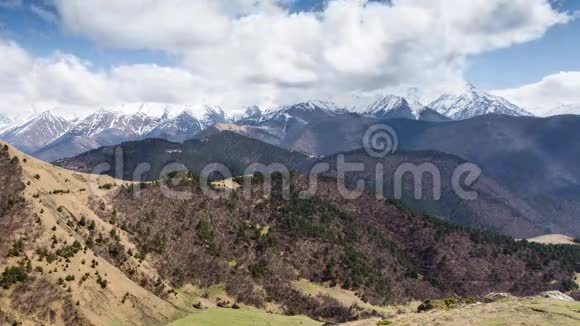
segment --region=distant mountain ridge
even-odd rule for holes
[[[532,182],[545,181],[547,187],[544,192],[529,193],[532,189],[528,184],[526,191],[517,186],[517,182],[506,177],[504,171],[486,161],[482,161],[483,174],[473,186],[479,196],[476,201],[465,201],[458,197],[451,184],[453,170],[466,160],[440,151],[418,149],[411,151],[401,150],[392,155],[379,159],[371,157],[362,149],[339,153],[348,163],[363,163],[365,170],[347,174],[347,182],[355,184],[362,179],[370,189],[376,188],[376,167],[380,162],[384,168],[384,193],[389,197],[393,197],[393,176],[397,167],[404,163],[420,164],[433,163],[441,174],[442,197],[439,201],[432,198],[433,185],[428,179],[422,184],[424,199],[414,200],[412,179],[404,179],[404,200],[414,208],[465,225],[488,228],[520,238],[525,238],[546,233],[558,232],[576,236],[580,234],[580,224],[573,217],[580,209],[580,201],[567,200],[552,195],[550,189],[559,190],[559,183],[549,184],[539,176],[532,178],[526,173],[513,173],[522,179],[528,179]],[[161,172],[166,165],[172,163],[182,164],[198,175],[206,165],[212,163],[221,163],[228,167],[234,176],[244,174],[246,167],[253,163],[271,164],[280,162],[289,169],[308,175],[311,167],[318,163],[329,163],[331,170],[326,175],[336,177],[336,156],[316,157],[264,143],[229,130],[218,131],[206,137],[181,143],[175,143],[159,139],[149,139],[100,148],[74,157],[54,162],[58,166],[81,172],[91,172],[98,165],[106,163],[110,166],[117,166],[115,150],[120,147],[123,151],[123,171],[106,171],[108,175],[132,181],[138,164],[147,163],[152,167],[141,177],[146,181],[154,181],[162,177]],[[506,158],[503,163],[512,171],[517,171],[512,166],[519,163],[519,157]],[[411,123],[420,123],[416,121],[407,121],[408,125],[402,124],[395,127],[413,130]],[[552,167],[538,171],[540,175],[548,173]],[[489,152],[482,143],[483,155]],[[442,145],[448,148],[453,144],[448,142]],[[524,170],[538,168],[534,164]],[[550,200],[556,201],[553,205]]]
[[[400,150],[424,151],[431,150],[455,155],[480,166],[485,174],[499,181],[511,191],[525,197],[525,201],[543,218],[536,220],[552,233],[562,233],[580,235],[580,225],[577,221],[576,217],[580,211],[580,169],[577,163],[580,159],[580,152],[577,146],[571,146],[568,140],[580,138],[580,116],[558,116],[547,118],[523,117],[515,117],[496,115],[487,115],[466,120],[439,123],[401,119],[382,121],[392,127],[398,137]],[[359,116],[357,117],[340,117],[305,127],[300,135],[291,142],[282,144],[288,149],[305,152],[321,156],[361,149],[363,136],[370,127],[377,124],[377,120]]]
[[[289,169],[298,169],[311,159],[302,153],[287,150],[229,131],[214,133],[209,138],[188,140],[182,143],[168,141],[161,139],[146,139],[138,141],[125,142],[115,146],[107,146],[86,152],[75,157],[58,160],[55,164],[72,170],[90,172],[100,163],[108,163],[115,167],[115,150],[119,148],[123,150],[124,161],[123,171],[109,171],[106,173],[119,179],[133,180],[134,172],[138,165],[145,162],[149,163],[151,167],[147,173],[143,175],[143,180],[148,181],[159,180],[162,176],[162,170],[168,163],[175,162],[185,165],[189,170],[197,174],[201,173],[202,169],[209,164],[217,162],[224,164],[236,175],[242,174],[249,164],[256,163],[270,164],[284,162]]]

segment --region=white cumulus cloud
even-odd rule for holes
[[[580,114],[580,71],[569,71],[550,75],[545,77],[538,82],[509,89],[497,90],[492,93],[502,96],[540,116],[544,116],[556,114]]]
[[[462,84],[465,61],[471,56],[540,38],[551,26],[568,22],[570,16],[551,7],[547,0],[394,0],[390,3],[361,0],[330,0],[321,11],[291,13],[277,0],[132,0],[114,1],[92,0],[55,0],[56,9],[64,31],[92,40],[100,47],[134,50],[151,50],[165,52],[177,58],[175,67],[163,67],[155,64],[125,65],[100,69],[80,58],[58,52],[47,58],[35,58],[11,41],[3,41],[0,45],[0,58],[15,63],[8,67],[0,67],[0,95],[7,95],[13,102],[72,107],[108,106],[130,101],[147,101],[180,103],[211,102],[232,110],[249,104],[270,105],[282,104],[309,99],[330,99],[340,102],[355,95],[374,93],[407,85],[427,90],[430,97]]]

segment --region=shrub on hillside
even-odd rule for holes
[[[445,305],[447,308],[451,308],[453,307],[457,304],[457,300],[454,298],[447,298],[445,299],[444,300]]]
[[[26,270],[23,266],[14,266],[10,267],[7,267],[0,277],[0,286],[5,289],[9,289],[11,285],[21,282],[25,281],[28,277]]]
[[[23,247],[24,245],[22,239],[20,239],[16,241],[13,243],[12,249],[11,247],[8,252],[8,256],[17,257],[19,257],[22,253],[23,255]]]
[[[82,248],[81,244],[77,241],[75,241],[72,245],[68,246],[64,246],[56,251],[56,254],[64,258],[71,258],[75,256]]]

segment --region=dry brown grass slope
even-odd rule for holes
[[[18,212],[8,212],[1,218],[9,220],[11,214],[20,214],[21,222],[17,225],[13,223],[9,234],[2,234],[2,243],[8,244],[8,251],[16,243],[22,243],[22,251],[13,256],[1,251],[0,270],[23,263],[28,257],[32,270],[28,276],[28,280],[0,290],[0,308],[2,321],[20,322],[25,325],[52,324],[56,325],[71,324],[113,325],[117,323],[127,325],[162,324],[180,314],[180,310],[170,303],[161,299],[134,282],[118,269],[88,248],[84,248],[88,226],[94,221],[94,229],[98,232],[108,234],[114,227],[103,221],[90,209],[89,200],[98,200],[105,197],[107,190],[98,188],[108,184],[119,184],[123,182],[104,176],[94,176],[65,170],[35,159],[9,146],[8,152],[9,158],[18,157],[18,163],[8,163],[0,173],[6,175],[9,167],[18,165],[12,174],[18,174],[24,187],[22,194],[24,203]],[[61,249],[71,248],[77,240],[84,249],[67,258],[57,255],[48,258],[38,251],[46,250],[52,254]],[[145,260],[141,263],[134,261],[140,273],[149,273],[154,278],[156,274]],[[122,231],[118,230],[119,240],[126,249],[134,248]],[[107,280],[107,285],[103,287],[103,280]],[[71,314],[79,319],[70,319]]]
[[[379,324],[380,319],[373,319],[344,324],[344,326],[373,326],[377,325],[408,326],[422,325],[427,326],[443,325],[456,326],[472,325],[485,326],[500,326],[523,325],[546,326],[554,325],[571,326],[580,325],[580,302],[573,302],[536,297],[524,298],[515,298],[511,297],[492,303],[478,303],[446,310],[435,310],[424,313],[403,313],[395,315]]]

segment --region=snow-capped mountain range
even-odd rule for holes
[[[486,93],[481,91],[468,82],[463,93],[456,95],[443,95],[427,106],[443,115],[455,120],[463,120],[486,114],[497,114],[515,116],[533,116],[532,114],[501,97]]]
[[[49,161],[55,160],[60,158],[73,156],[83,152],[103,146],[113,145],[118,143],[146,138],[162,138],[171,141],[181,142],[191,138],[212,124],[227,122],[225,114],[219,107],[202,106],[203,111],[194,111],[192,106],[187,105],[179,108],[164,106],[161,116],[150,115],[152,111],[147,113],[140,109],[132,113],[127,113],[117,110],[100,110],[79,121],[68,131],[54,138],[46,145],[32,152],[36,157]],[[142,104],[141,108],[145,107],[156,110],[160,108],[152,105]],[[182,110],[176,114],[171,114],[169,110],[178,110]],[[129,107],[124,107],[129,111]],[[1,140],[4,135],[0,135]]]
[[[255,131],[281,141],[286,137],[291,136],[307,125],[345,114],[356,114],[361,116],[384,120],[391,119],[407,119],[433,121],[461,120],[487,114],[499,114],[515,116],[532,116],[529,112],[500,97],[483,92],[468,84],[463,93],[452,95],[443,95],[429,105],[424,105],[413,99],[392,95],[372,97],[357,101],[357,105],[348,107],[325,101],[309,101],[287,106],[263,110],[257,106],[246,107],[242,113],[229,116],[218,106],[204,105],[181,105],[158,103],[149,103],[127,104],[107,109],[101,109],[81,119],[68,120],[49,111],[37,115],[22,123],[14,123],[6,116],[0,114],[0,139],[42,159],[49,161],[71,156],[103,146],[113,145],[122,142],[150,138],[162,138],[170,141],[181,142],[194,137],[211,126],[218,124],[229,123],[250,127]]]

